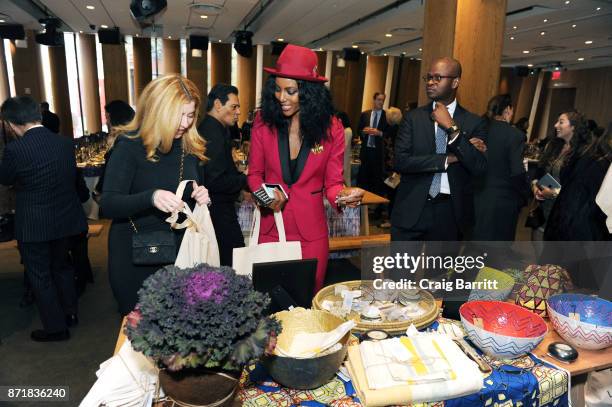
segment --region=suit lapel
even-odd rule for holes
[[[460,129],[462,129],[466,115],[466,111],[458,104],[457,104],[453,118],[456,124],[459,128]]]
[[[425,110],[427,114],[426,123],[427,133],[428,137],[427,138],[430,150],[431,151],[436,152],[435,135],[435,123],[431,116],[433,112],[433,107],[431,102],[426,106]]]
[[[297,164],[296,168],[295,177],[296,182],[299,180],[300,176],[303,171],[307,161],[309,154],[311,146],[309,145],[304,141],[300,149],[297,159]]]
[[[289,161],[290,157],[289,148],[288,134],[284,131],[277,130],[277,137],[279,156],[280,163],[284,182],[288,185],[292,185],[291,178],[290,165]]]

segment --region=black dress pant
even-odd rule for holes
[[[391,237],[392,241],[456,241],[460,239],[460,232],[455,218],[454,209],[450,195],[444,194],[440,194],[435,198],[428,198],[416,224],[410,228],[405,228],[393,225],[391,229]]]
[[[74,271],[69,259],[68,253],[73,237],[65,237],[57,240],[42,242],[19,242],[21,252],[28,279],[32,288],[44,330],[49,333],[63,332],[66,328],[66,314],[77,314],[77,301],[74,283]]]
[[[210,213],[219,247],[220,261],[221,266],[232,266],[233,249],[239,247],[245,247],[244,238],[239,224],[236,210],[233,201],[225,201],[213,200],[214,203],[210,206]]]
[[[383,195],[385,191],[384,187],[383,170],[383,156],[380,148],[366,147],[361,159],[361,163],[358,175],[358,184],[361,188],[379,195]]]

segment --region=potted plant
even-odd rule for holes
[[[153,359],[160,368],[160,383],[166,395],[176,401],[191,404],[202,404],[227,405],[231,402],[243,366],[250,361],[258,358],[266,352],[273,350],[277,336],[281,331],[280,323],[273,317],[266,317],[262,315],[270,300],[267,295],[253,290],[251,280],[245,276],[239,276],[229,267],[213,267],[204,264],[188,269],[180,269],[174,266],[166,266],[147,279],[139,292],[139,304],[127,317],[126,333],[134,349]]]

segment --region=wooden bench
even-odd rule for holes
[[[378,234],[374,235],[347,236],[335,237],[331,237],[329,240],[329,248],[330,252],[342,250],[346,250],[361,249],[366,244],[386,244],[390,242],[390,234]]]
[[[104,226],[103,224],[92,224],[88,225],[88,237],[95,237],[100,236],[103,230]],[[9,241],[0,243],[0,249],[10,249],[17,248],[17,242],[16,240],[13,240]]]

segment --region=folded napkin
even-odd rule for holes
[[[134,351],[130,342],[126,340],[117,354],[100,365],[100,369],[96,372],[97,380],[81,403],[79,407],[98,407],[102,405],[109,407],[121,406],[146,407],[151,406],[157,385],[158,373],[154,365],[141,353]]]
[[[476,364],[465,355],[452,340],[444,335],[432,333],[409,337],[395,338],[377,342],[367,342],[349,347],[347,366],[355,388],[363,405],[369,407],[439,401],[468,395],[479,391],[483,384],[483,377]],[[382,344],[383,356],[378,346],[382,342],[390,342]],[[387,359],[387,363],[379,364],[383,359]]]
[[[317,333],[306,333],[304,332],[296,334],[288,349],[282,349],[278,344],[274,350],[278,355],[287,357],[298,358],[312,358],[319,355],[335,345],[357,324],[354,321],[350,320],[340,325],[332,331]]]

